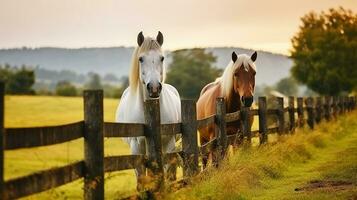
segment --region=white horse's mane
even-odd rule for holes
[[[227,66],[224,71],[221,77],[217,78],[215,82],[217,83],[220,82],[221,84],[223,94],[222,94],[225,98],[229,98],[231,95],[233,88],[233,79],[234,73],[239,67],[243,66],[245,70],[245,71],[249,71],[251,69],[255,71],[256,73],[256,66],[252,60],[251,61],[251,57],[245,54],[240,54],[237,59],[236,62],[231,61]]]
[[[136,47],[134,51],[132,56],[130,72],[129,81],[130,90],[134,95],[136,91],[137,91],[140,80],[139,75],[139,56],[143,53],[150,52],[148,51],[155,50],[161,52],[161,47],[159,43],[154,39],[150,37],[146,37],[141,45],[141,46]],[[165,67],[163,70],[163,83],[165,79]]]

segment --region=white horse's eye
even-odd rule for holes
[[[143,63],[143,57],[139,57],[139,62],[142,63]]]
[[[161,62],[165,61],[164,60],[164,56],[161,57]]]

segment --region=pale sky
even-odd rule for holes
[[[44,46],[73,48],[88,47],[136,46],[136,37],[139,31],[143,31],[145,35],[155,36],[159,29],[164,35],[164,47],[171,50],[180,48],[203,47],[226,46],[243,47],[288,54],[291,45],[290,38],[297,32],[301,16],[310,11],[320,11],[333,7],[342,6],[357,12],[357,0],[210,0],[79,0],[0,0],[0,48],[29,47],[40,47]]]

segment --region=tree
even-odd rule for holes
[[[296,80],[307,85],[312,90],[321,94],[330,95],[337,95],[343,92],[350,92],[357,88],[357,14],[353,13],[340,7],[337,9],[330,9],[327,13],[323,12],[319,14],[312,12],[302,17],[302,24],[298,33],[292,39],[292,44],[293,48],[291,54],[294,61],[294,65],[292,69],[292,74]]]
[[[63,96],[76,96],[77,94],[77,90],[75,86],[73,85],[68,81],[61,81],[57,83],[56,88],[56,95]]]
[[[86,88],[89,89],[102,89],[103,87],[101,83],[101,78],[98,74],[94,73],[90,73],[90,75],[89,73],[90,79],[86,85]]]
[[[6,82],[6,87],[5,89],[7,94],[34,94],[34,89],[33,91],[32,87],[35,82],[35,76],[33,70],[27,69],[27,67],[23,66],[19,69],[16,67],[10,67],[9,65],[5,65],[5,67],[0,67],[0,78],[1,80]]]
[[[287,77],[280,80],[276,85],[276,90],[283,94],[287,96],[292,96],[297,95],[298,91],[298,85],[296,81],[292,78],[291,77]]]
[[[212,53],[208,52],[205,52],[205,49],[200,49],[195,49],[179,50],[172,53],[173,59],[168,71],[167,78],[167,83],[171,84],[177,88],[181,96],[187,98],[198,98],[201,90],[205,85],[215,80],[220,74],[221,70],[214,67],[213,64],[216,60]]]

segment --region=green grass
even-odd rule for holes
[[[76,121],[83,120],[83,99],[80,97],[62,97],[40,96],[5,96],[5,127],[24,127],[54,125],[64,124]],[[83,159],[83,140],[76,140],[71,142],[55,145],[43,147],[5,151],[5,180],[25,175],[41,170],[48,169],[52,167],[63,166],[72,162]],[[106,195],[107,199],[114,199],[129,195],[135,192],[136,184],[135,176],[133,170],[127,170],[113,173],[107,173],[105,185]],[[82,199],[83,193],[83,181],[79,180],[74,182],[49,191],[27,197],[26,199]],[[105,139],[105,155],[119,155],[130,154],[128,145],[118,138],[112,138],[110,139]],[[115,99],[104,99],[104,117],[105,121],[114,121],[116,108],[119,101]]]
[[[229,157],[225,162],[218,170],[212,169],[194,179],[191,185],[174,193],[167,194],[164,198],[171,199],[263,199],[351,199],[357,198],[357,111],[345,117],[341,117],[338,121],[319,125],[316,130],[312,131],[308,129],[299,130],[295,135],[278,138],[275,142],[256,148],[242,149],[238,149],[233,156]],[[335,187],[311,188],[298,191],[294,191],[297,188],[311,187],[310,181],[342,181],[351,183],[350,185],[346,185]]]

